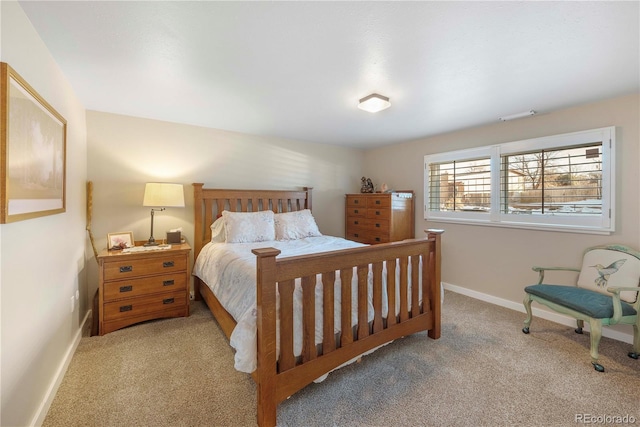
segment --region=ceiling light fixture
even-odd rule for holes
[[[363,98],[359,100],[358,108],[373,113],[378,112],[387,108],[391,106],[389,99],[390,98],[374,93]]]
[[[527,111],[506,116],[500,117],[499,120],[502,121],[514,120],[515,119],[522,118],[534,115],[536,114],[536,111],[532,110]]]

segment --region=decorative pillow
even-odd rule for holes
[[[226,238],[226,233],[224,220],[220,217],[214,221],[210,228],[211,228],[211,242],[225,242]]]
[[[245,243],[267,241],[271,241],[275,240],[275,236],[274,215],[273,211],[248,212],[237,212],[223,211],[222,215],[226,232],[225,234],[227,243]]]
[[[299,211],[275,214],[274,218],[275,224],[275,236],[276,240],[293,240],[307,237],[322,236],[314,219],[309,209],[305,209]]]
[[[640,260],[634,256],[621,251],[602,249],[593,249],[585,254],[577,285],[582,288],[593,290],[607,295],[611,295],[605,288],[612,286],[628,287],[639,286],[640,282]],[[621,300],[631,303],[636,301],[638,292],[632,291],[624,291],[620,293]]]

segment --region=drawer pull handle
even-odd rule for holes
[[[128,305],[124,306],[121,306],[119,309],[120,312],[124,312],[131,311],[132,309],[132,305]]]
[[[354,204],[358,204],[359,202],[359,200],[354,200]]]
[[[374,225],[379,228],[381,226],[379,225],[381,224],[377,223]]]
[[[375,240],[379,242],[380,241],[380,237],[376,237]]]
[[[380,215],[380,211],[376,211],[375,213],[376,215]]]
[[[358,208],[357,210],[356,208],[354,211],[355,214],[358,214],[359,212]]]
[[[379,204],[378,205],[382,202],[380,200],[376,200],[375,203],[375,204]]]
[[[174,298],[166,298],[168,299],[163,299],[163,304],[170,304],[174,303]]]
[[[132,285],[128,285],[126,286],[121,286],[119,289],[120,292],[128,292],[132,291]]]
[[[354,221],[354,225],[358,225],[359,223],[359,221]]]
[[[165,261],[167,262],[163,262],[163,267],[166,268],[170,267],[174,267],[174,261]]]
[[[163,281],[163,286],[169,286],[174,285],[175,281],[173,279],[171,280],[167,280]]]
[[[120,273],[132,272],[133,270],[133,266],[129,265],[127,266],[121,266],[119,269]]]

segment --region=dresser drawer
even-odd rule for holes
[[[346,213],[347,217],[356,217],[363,218],[366,216],[367,210],[365,207],[347,207],[346,209]]]
[[[367,198],[368,197],[364,196],[348,195],[346,201],[346,206],[349,207],[360,207],[365,208],[367,205]]]
[[[382,243],[386,243],[390,241],[389,237],[389,233],[378,233],[374,231],[368,230],[347,230],[346,235],[346,239],[356,241],[361,243],[374,244]]]
[[[390,200],[390,196],[386,195],[379,195],[381,196],[377,196],[369,197],[367,201],[367,206],[368,208],[389,207],[391,204]]]
[[[111,302],[104,304],[104,322],[132,317],[143,316],[150,313],[170,310],[174,308],[185,307],[187,303],[185,291],[178,291],[169,293],[151,295]]]
[[[185,256],[173,255],[169,255],[162,257],[158,257],[139,259],[123,259],[105,263],[103,270],[104,280],[120,280],[132,277],[138,277],[153,274],[164,274],[187,270],[187,260]]]
[[[390,218],[391,214],[391,210],[387,208],[370,208],[366,210],[366,217],[370,219],[383,219],[387,220]]]
[[[135,279],[107,282],[104,285],[104,300],[105,302],[151,294],[163,292],[168,292],[176,290],[182,290],[186,289],[187,283],[187,279],[184,273],[177,273],[168,275],[147,277]]]

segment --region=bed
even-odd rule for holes
[[[204,300],[236,351],[236,369],[251,373],[257,385],[257,421],[260,426],[276,426],[276,411],[278,403],[335,369],[398,338],[425,330],[430,338],[439,339],[441,326],[440,243],[442,230],[428,230],[426,238],[370,246],[322,235],[308,222],[312,206],[312,189],[294,190],[238,190],[206,189],[202,183],[195,183],[194,296]],[[237,292],[237,283],[252,280],[249,285],[254,299],[240,307],[227,302],[240,297],[224,295],[225,284],[230,294]],[[254,353],[240,355],[242,336],[254,339],[243,345]],[[238,265],[242,272],[225,277],[222,272],[230,273],[231,265]],[[209,276],[207,264],[221,273],[219,277]],[[220,223],[225,224],[226,239],[220,237]],[[271,234],[271,217],[275,224],[275,232]],[[294,227],[302,221],[303,229]],[[230,262],[221,264],[227,256]],[[253,221],[248,228],[246,220]],[[236,274],[246,275],[242,280]]]

